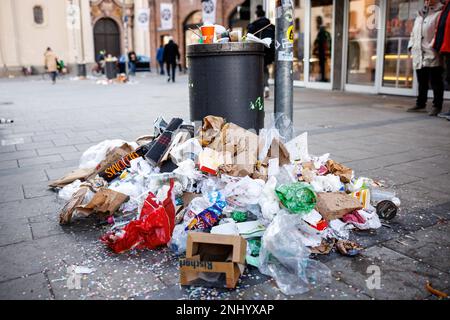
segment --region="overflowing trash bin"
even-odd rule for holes
[[[49,185],[65,203],[59,213],[59,224],[68,225],[75,219],[94,217],[108,225],[100,237],[100,242],[116,254],[167,247],[179,258],[180,284],[194,286],[205,282],[212,286],[234,288],[248,268],[255,268],[274,279],[283,294],[301,294],[315,286],[331,283],[331,272],[326,265],[315,259],[312,255],[327,255],[333,251],[350,258],[357,256],[364,248],[350,238],[350,230],[375,230],[382,226],[381,221],[393,220],[399,211],[400,200],[379,181],[357,176],[353,169],[333,160],[329,153],[317,156],[309,153],[307,131],[288,141],[275,127],[276,120],[264,127],[264,105],[257,102],[263,95],[263,45],[247,34],[247,42],[240,43],[241,35],[218,29],[221,35],[208,32],[208,36],[200,39],[209,43],[190,46],[188,52],[190,67],[190,121],[174,118],[167,122],[162,116],[153,123],[153,132],[134,141],[108,140],[91,147],[82,154],[78,168]],[[196,120],[203,123],[197,132],[193,126]],[[107,74],[115,69],[107,62]],[[216,44],[216,37],[224,43]]]
[[[112,60],[106,60],[105,65],[105,73],[108,80],[116,79],[117,77],[117,70],[116,61]]]
[[[228,43],[206,44],[195,44],[187,46],[187,56],[189,67],[189,79],[190,117],[191,121],[200,121],[205,117],[212,114],[222,117],[246,129],[253,129],[258,130],[264,127],[264,45],[259,43],[230,42]]]

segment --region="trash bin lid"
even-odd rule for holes
[[[264,45],[259,43],[233,42],[227,43],[203,44],[193,44],[187,46],[187,57],[205,56],[228,55],[264,55]]]

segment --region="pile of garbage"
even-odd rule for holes
[[[236,268],[242,275],[246,264],[258,268],[260,272],[274,278],[284,294],[304,293],[314,286],[329,282],[331,278],[330,270],[311,254],[328,254],[333,250],[347,256],[357,256],[363,247],[349,240],[351,229],[367,230],[381,228],[380,219],[393,219],[401,202],[393,193],[382,188],[381,184],[367,177],[356,177],[353,170],[331,159],[329,154],[314,156],[308,153],[307,132],[289,141],[285,141],[276,128],[262,129],[257,134],[215,116],[206,116],[197,132],[191,123],[184,123],[182,119],[174,118],[168,123],[159,117],[154,125],[154,134],[140,137],[135,141],[107,140],[88,149],[81,157],[79,168],[50,184],[66,202],[59,215],[60,225],[70,224],[75,218],[94,216],[110,224],[110,228],[99,240],[117,254],[132,250],[155,249],[166,246],[179,256],[184,255],[189,240],[192,233],[201,233],[209,246],[222,236],[228,236],[227,241],[240,244],[238,250],[243,251],[243,262],[236,253]],[[188,247],[190,261],[183,260],[183,266],[202,267],[199,258]]]
[[[189,29],[199,38],[198,43],[203,44],[225,43],[234,42],[245,42],[260,43],[266,46],[266,47],[270,47],[272,40],[271,38],[266,38],[260,39],[257,35],[265,29],[271,25],[269,25],[261,29],[256,31],[254,34],[248,33],[245,35],[242,34],[242,30],[238,30],[232,31],[220,25],[206,23],[197,30]]]

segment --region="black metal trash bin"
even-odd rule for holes
[[[78,76],[81,77],[86,77],[87,75],[86,68],[86,64],[78,64]]]
[[[220,116],[246,129],[253,129],[257,131],[264,127],[264,45],[256,43],[226,43],[222,44],[196,44],[188,46],[187,51],[189,73],[190,121],[201,121],[204,117],[209,115]]]
[[[105,66],[105,71],[107,79],[109,79],[109,80],[117,78],[117,73],[116,62],[114,61],[106,61]]]

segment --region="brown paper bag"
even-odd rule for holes
[[[48,187],[55,188],[61,188],[77,180],[85,181],[87,179],[93,174],[95,173],[95,169],[90,168],[92,169],[76,169],[71,172],[67,174],[63,177],[50,183]]]
[[[220,133],[225,121],[223,118],[214,116],[208,116],[203,119],[203,124],[202,128],[200,132],[200,142],[203,147],[205,147],[212,143],[218,136]]]
[[[66,204],[62,209],[60,212],[60,224],[62,225],[69,224],[71,221],[74,212],[76,207],[80,205],[83,201],[89,189],[87,187],[83,187],[78,190]]]
[[[332,160],[328,160],[326,164],[327,167],[330,172],[340,177],[341,182],[346,183],[347,183],[351,182],[352,174],[353,174],[353,170],[343,165]]]
[[[107,215],[115,213],[120,207],[123,203],[129,200],[129,196],[112,190],[111,189],[101,188],[94,196],[92,200],[86,205],[76,207],[77,211],[81,213],[87,217],[93,213],[98,213]]]
[[[332,193],[317,193],[317,199],[316,210],[320,213],[325,220],[329,221],[342,218],[343,216],[356,210],[359,210],[363,208],[359,200],[347,194],[338,192]]]

